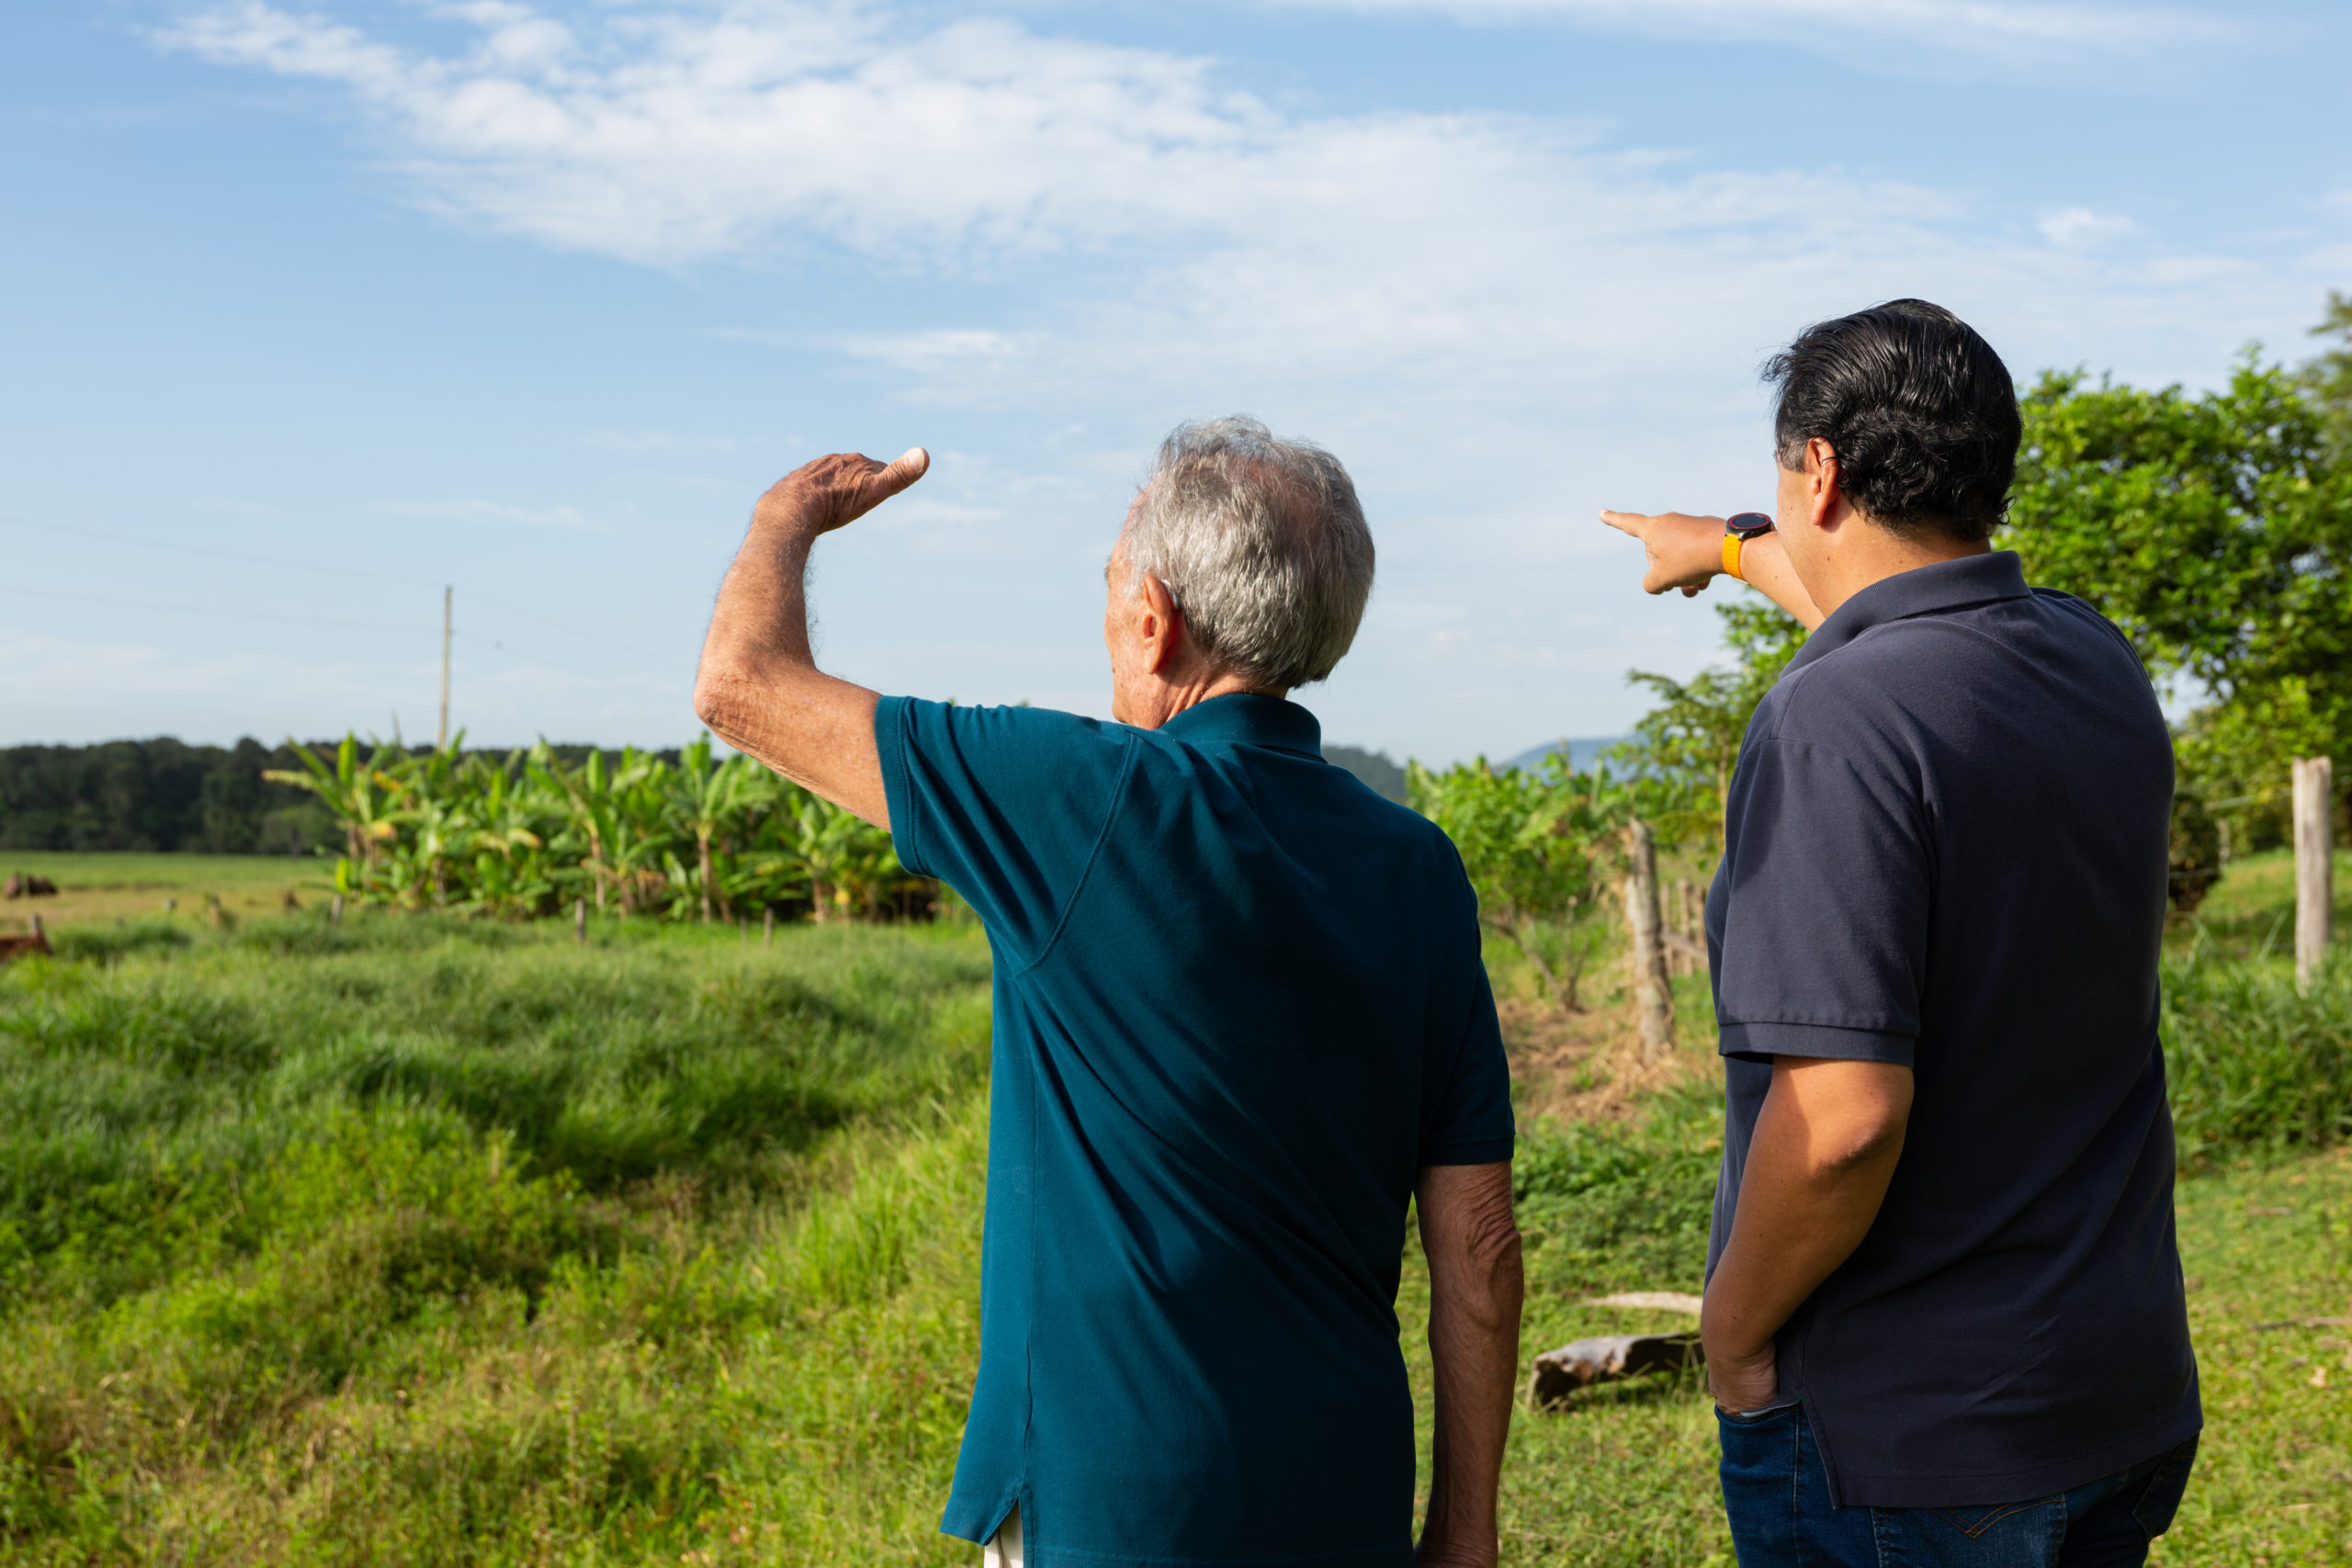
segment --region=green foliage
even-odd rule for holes
[[[2024,400],[2025,436],[2008,526],[1999,542],[2022,553],[2031,580],[2082,595],[2126,631],[2157,678],[2187,677],[2211,692],[2214,702],[2183,728],[2178,748],[2184,779],[2207,797],[2277,816],[2292,756],[2352,753],[2352,468],[2327,437],[2327,415],[2290,370],[2260,365],[2249,353],[2224,389],[2192,397],[2177,386],[2152,392],[2071,373],[2047,373]]]
[[[164,736],[148,740],[116,740],[87,746],[20,746],[0,749],[0,849],[66,851],[153,851],[228,853],[309,854],[333,840],[333,824],[317,806],[268,775],[296,763],[290,746],[271,750],[245,738],[232,747],[192,746]]]
[[[879,919],[928,913],[936,888],[900,867],[888,833],[783,780],[747,756],[718,757],[707,734],[670,760],[628,748],[614,764],[594,750],[573,765],[544,743],[498,758],[452,748],[412,753],[394,747],[366,753],[347,736],[331,760],[306,747],[293,748],[301,765],[266,776],[310,793],[332,813],[345,840],[336,887],[365,901],[509,918],[555,914],[578,898],[626,917],[641,913],[675,919],[731,920],[749,910],[829,919]]]
[[[2335,344],[2301,367],[2299,378],[2305,391],[2322,411],[2330,444],[2339,457],[2352,454],[2352,298],[2331,289],[2323,321],[2312,330],[2312,335],[2337,340]]]
[[[945,1554],[933,1529],[973,1357],[989,960],[971,932],[798,930],[771,948],[650,923],[608,928],[583,952],[564,933],[422,917],[261,921],[176,948],[119,950],[111,964],[30,961],[0,971],[0,1562],[176,1561],[442,1563],[618,1561],[923,1560]]]
[[[2167,892],[2171,907],[2182,914],[2193,914],[2223,871],[2220,827],[2195,789],[2183,787],[2176,789],[2171,814]]]
[[[1568,1122],[1538,1122],[1522,1132],[1513,1171],[1521,1222],[1529,1240],[1531,1276],[1545,1289],[1577,1292],[1670,1288],[1696,1292],[1702,1282],[1722,1139],[1724,1103],[1720,1089],[1659,1096],[1638,1121],[1623,1123]]]
[[[1589,952],[1574,928],[1602,897],[1612,841],[1624,818],[1626,795],[1598,770],[1577,774],[1555,755],[1538,769],[1492,768],[1483,757],[1439,773],[1412,762],[1408,773],[1408,801],[1449,834],[1461,856],[1477,897],[1481,922],[1516,946],[1542,976],[1558,1005],[1575,1010],[1578,976]]]
[[[2194,953],[2165,966],[2163,1021],[2168,1084],[2181,1165],[2191,1168],[2208,1166],[2225,1156],[2250,1151],[2272,1156],[2297,1147],[2326,1147],[2352,1139],[2352,971],[2342,962],[2323,969],[2307,992],[2300,992],[2282,965],[2218,962]]]
[[[1665,844],[1712,843],[1719,850],[1723,840],[1723,813],[1739,749],[1754,709],[1805,639],[1803,626],[1761,597],[1744,597],[1716,607],[1734,664],[1702,671],[1685,683],[1653,672],[1631,671],[1628,680],[1651,691],[1658,705],[1636,722],[1634,738],[1613,753],[1645,795],[1638,809]]]

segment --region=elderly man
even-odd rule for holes
[[[1435,1464],[1419,1562],[1494,1562],[1496,1492],[1514,1376],[1521,1284],[1509,1170],[1513,1137],[1507,1072],[1464,871],[1442,833],[1321,760],[1317,721],[1285,694],[1328,675],[1351,645],[1373,581],[1374,547],[1350,479],[1331,456],[1233,418],[1179,429],[1164,445],[1108,561],[1105,622],[1114,723],[1034,708],[971,708],[878,694],[818,671],[808,639],[802,578],[812,544],[918,479],[929,458],[820,457],[768,491],[720,592],[696,686],[696,711],[729,743],[892,832],[902,862],[967,897],[989,931],[997,978],[979,1370],[943,1530],[988,1546],[989,1561],[1040,1565],[1282,1563],[1399,1568],[1415,1562],[1413,1416],[1394,1308],[1409,1199],[1431,1269]]]

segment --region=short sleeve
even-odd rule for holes
[[[1490,984],[1480,955],[1476,904],[1464,877],[1462,884],[1465,906],[1458,924],[1460,948],[1443,992],[1455,999],[1450,1030],[1433,1029],[1430,1043],[1430,1080],[1426,1089],[1419,1166],[1459,1166],[1499,1163],[1511,1159],[1516,1141],[1509,1066]]]
[[[1044,708],[966,706],[886,696],[876,708],[876,737],[898,859],[911,872],[941,880],[969,901],[1005,952],[1028,963],[1044,953],[1111,822],[1135,743],[1126,728]]]
[[[1716,1003],[1722,1054],[1748,1060],[1792,1055],[1910,1065],[1920,1025],[1932,868],[1915,797],[1901,781],[1815,743],[1770,735],[1752,743],[1739,761],[1727,810],[1729,892],[1717,964]]]

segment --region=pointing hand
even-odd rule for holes
[[[1697,595],[1723,569],[1721,549],[1725,520],[1718,516],[1697,516],[1683,513],[1643,514],[1604,510],[1599,515],[1605,524],[1640,540],[1645,547],[1648,564],[1641,587],[1655,595],[1678,587],[1686,597]]]

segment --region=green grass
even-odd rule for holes
[[[2175,921],[2171,943],[2184,950],[2194,947],[2228,959],[2265,958],[2283,964],[2290,961],[2294,948],[2295,882],[2291,852],[2280,849],[2232,861],[2226,876],[2213,889],[2191,919]],[[2332,872],[2335,946],[2339,950],[2352,948],[2352,850],[2337,850]]]
[[[59,959],[0,969],[0,1563],[962,1563],[973,1551],[936,1534],[976,1351],[988,1010],[986,943],[970,929],[791,929],[770,947],[729,933],[611,924],[584,950],[565,931],[372,915],[333,926],[312,914],[213,931],[163,919],[65,928]],[[2352,1331],[2299,1325],[2352,1311],[2352,1164],[2325,1145],[2340,1133],[2341,991],[2299,999],[2272,971],[2202,960],[2173,976],[2176,1086],[2201,1170],[2182,1187],[2182,1227],[2211,1422],[2203,1466],[2165,1559],[2234,1564],[2351,1562],[2352,1367],[2334,1371]],[[1525,1348],[1685,1321],[1583,1304],[1613,1289],[1697,1288],[1718,1143],[1720,1099],[1693,1089],[1654,1097],[1631,1122],[1529,1124],[1519,1171],[1531,1281]],[[1564,1414],[1518,1417],[1504,1498],[1507,1561],[1564,1564],[1728,1562],[1713,1483],[1713,1418],[1693,1376],[1595,1390]],[[1426,1277],[1410,1258],[1400,1306],[1412,1375],[1426,1396]],[[1703,1054],[1704,998],[1686,981],[1684,1029]]]
[[[46,876],[60,886],[60,895],[0,903],[0,929],[20,930],[26,918],[38,912],[51,932],[168,918],[191,930],[208,921],[209,899],[217,899],[232,922],[281,912],[289,896],[304,906],[314,906],[332,896],[332,862],[314,857],[125,852],[0,851],[0,882],[19,872]],[[166,903],[177,908],[166,916]]]

